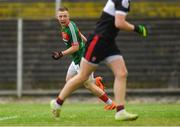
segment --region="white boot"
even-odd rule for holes
[[[129,113],[124,109],[120,111],[115,114],[115,120],[126,121],[131,120],[135,120],[139,117],[138,116],[137,114],[133,114]]]
[[[59,115],[61,110],[59,109],[61,108],[60,105],[57,104],[56,100],[51,100],[50,105],[53,116],[56,120],[57,117],[58,119],[60,115]]]

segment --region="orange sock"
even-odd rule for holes
[[[102,77],[97,77],[95,78],[96,84],[97,86],[104,91],[104,83],[102,81]]]

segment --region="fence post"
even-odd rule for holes
[[[58,10],[61,5],[61,0],[55,0],[55,18],[57,14],[57,12]]]
[[[17,94],[18,98],[21,98],[22,96],[22,86],[23,78],[22,80],[23,72],[23,42],[22,44],[23,40],[23,30],[22,32],[23,28],[23,22],[22,18],[18,18],[17,23]]]

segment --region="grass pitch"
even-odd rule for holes
[[[40,104],[34,103],[36,104],[11,103],[7,103],[9,104],[0,104],[0,126],[148,126],[180,126],[180,104],[127,104],[126,109],[130,112],[139,114],[139,118],[135,121],[115,121],[114,118],[115,111],[104,111],[103,106],[102,104],[68,103],[63,105],[62,111],[61,112],[61,116],[59,120],[54,120],[51,115],[50,109],[49,108],[49,104]]]

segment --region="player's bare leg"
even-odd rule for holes
[[[99,97],[100,96],[104,94],[104,91],[100,88],[96,86],[93,75],[89,76],[89,79],[86,81],[85,81],[83,85],[93,93],[94,95]],[[68,73],[66,76],[66,82],[67,82],[77,74],[72,74]]]
[[[111,69],[113,72],[115,77],[114,82],[114,86],[115,100],[118,106],[119,105],[124,105],[125,103],[126,86],[127,76],[127,71],[123,58],[122,60],[120,56],[119,59],[114,60],[109,64],[108,64]]]
[[[62,99],[63,100],[64,100],[75,90],[82,85],[83,85],[83,84],[87,79],[88,81],[89,75],[97,68],[88,64],[82,60],[81,60],[80,72],[68,81],[64,86],[64,87],[60,93],[58,97]],[[81,69],[82,68],[87,68],[85,69]]]
[[[116,110],[117,108],[117,114],[116,112],[115,119],[118,120],[133,120],[137,119],[138,115],[136,114],[131,114],[127,112],[126,111],[124,108],[125,103],[126,87],[127,75],[127,71],[123,57],[119,56],[118,58],[110,62],[109,65],[114,74],[115,78],[114,83],[114,89],[115,101],[117,105]]]
[[[66,83],[63,88],[58,97],[56,101],[52,100],[50,104],[51,106],[52,112],[54,117],[57,118],[59,117],[59,114],[61,106],[66,98],[74,91],[79,87],[87,80],[88,80],[89,76],[96,68],[97,67],[91,66],[85,62],[86,61],[81,60],[81,65],[80,72],[72,78],[67,82]],[[86,69],[81,69],[81,68],[85,68]]]
[[[104,94],[104,91],[97,86],[92,82],[86,82],[88,83],[84,83],[84,86],[89,90],[96,96],[99,97]]]
[[[104,109],[107,110],[112,110],[116,108],[116,105],[115,104],[108,96],[102,89],[97,86],[96,86],[94,82],[88,82],[88,80],[85,84],[85,87],[88,89],[101,100],[106,104]]]
[[[104,86],[101,82],[102,78],[100,77],[96,78],[95,82],[92,74],[92,81],[86,81],[84,84],[84,86],[88,89],[95,95],[98,97],[106,104],[105,109],[106,110],[111,110],[115,109],[116,105],[115,104],[107,95],[103,90],[104,90]],[[54,118],[58,118],[59,117],[60,107],[58,103],[56,102],[58,99],[57,100],[53,100],[51,101],[51,105],[52,111]],[[67,73],[66,78],[66,82],[76,75],[75,73]],[[90,77],[89,80],[91,79]],[[97,84],[99,85],[96,85]],[[99,86],[101,87],[98,87]]]
[[[103,81],[103,78],[99,76],[95,78],[95,82],[96,86],[98,86],[102,91],[103,89],[104,93],[106,93],[105,90],[105,85]],[[110,101],[104,101],[106,104],[104,107],[105,110],[113,110],[117,107],[116,106],[115,102],[114,102],[109,98]],[[104,99],[103,95],[100,97],[99,97],[101,100]]]
[[[98,76],[100,77],[96,77],[94,80],[94,76],[93,74],[89,77],[88,81],[85,82],[84,85],[87,89],[91,91],[95,96],[99,97],[99,99],[103,101],[106,104],[104,108],[106,110],[112,110],[116,108],[116,106],[114,102],[110,99],[104,90],[104,83],[102,81],[102,77]],[[67,73],[66,80],[66,82],[76,75],[76,74],[71,73]]]

